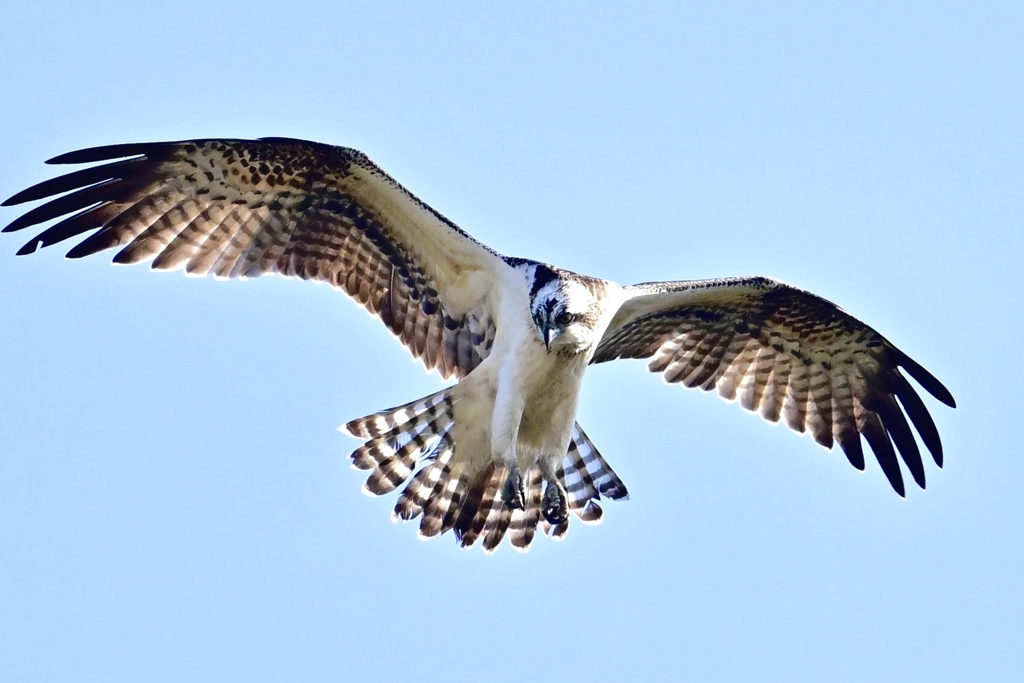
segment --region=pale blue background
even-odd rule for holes
[[[517,3],[509,10],[482,3],[25,3],[7,3],[0,21],[0,193],[5,197],[54,173],[42,160],[86,145],[205,136],[296,136],[358,147],[441,212],[493,247],[619,281],[766,274],[814,290],[870,322],[944,381],[960,403],[955,412],[928,399],[946,446],[946,468],[927,467],[928,489],[897,498],[873,461],[860,475],[843,458],[708,395],[664,385],[638,362],[596,368],[585,382],[579,419],[630,488],[631,501],[608,504],[601,527],[574,526],[563,544],[539,538],[530,553],[459,551],[449,536],[426,543],[388,520],[393,500],[364,497],[345,457],[357,443],[334,430],[346,420],[423,395],[439,387],[374,320],[329,288],[278,279],[223,283],[110,266],[107,257],[66,263],[62,247],[15,259],[28,233],[0,237],[0,677],[8,681],[668,680],[1023,680],[1021,384],[1024,118],[1024,14],[1019,3],[766,3]]]

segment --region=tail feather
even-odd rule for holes
[[[605,496],[614,500],[628,500],[628,492],[624,484],[604,459],[579,425],[575,424],[573,432],[573,437],[563,466],[567,475],[572,472],[573,478],[577,477],[582,484],[576,488],[583,494],[576,497],[576,507],[582,509],[585,505],[585,501]],[[568,475],[566,481],[566,489],[569,490]],[[572,496],[570,492],[570,506],[573,506]]]
[[[399,426],[388,432],[370,439],[351,454],[352,466],[357,469],[368,470],[379,466],[390,457],[397,456],[407,458],[425,449],[434,438],[448,430],[452,423],[451,417],[445,414],[435,415],[427,412],[416,416],[413,421]]]
[[[590,524],[599,524],[603,516],[603,510],[596,499],[590,499],[580,508],[571,508],[574,513],[578,516],[583,523]]]
[[[552,524],[542,517],[540,521],[540,525],[543,532],[548,536],[558,541],[564,540],[568,529],[569,521],[567,520],[556,525]]]
[[[364,491],[372,495],[382,495],[392,491],[408,479],[415,467],[417,453],[413,452],[404,456],[397,453],[381,462],[363,484]]]
[[[439,533],[445,533],[453,528],[466,498],[468,490],[468,482],[465,476],[461,476],[453,478],[454,484],[447,508],[442,516]]]
[[[424,509],[418,534],[423,538],[430,538],[441,534],[449,530],[455,525],[457,518],[467,494],[467,485],[465,477],[452,475],[450,470],[451,462],[446,465],[443,475],[445,481],[440,491],[430,499]]]
[[[498,506],[492,508],[488,514],[483,533],[484,533],[483,548],[486,554],[490,554],[494,552],[506,534],[510,525],[512,514],[512,510],[507,506],[499,502]]]
[[[394,521],[409,521],[422,513],[428,500],[441,491],[446,482],[446,467],[452,454],[450,439],[446,433],[437,448],[436,455],[433,461],[416,473],[412,480],[403,490],[396,503],[392,515]]]
[[[490,523],[498,543],[504,535],[507,522],[499,531],[495,525],[502,518],[501,510],[507,507],[500,498],[500,490],[508,473],[507,468],[492,462],[484,471],[479,474],[464,503],[458,519],[454,527],[457,539],[461,546],[467,548],[472,546]]]
[[[418,400],[353,421],[344,426],[351,434],[367,440],[351,456],[354,468],[372,470],[363,487],[366,492],[375,496],[390,492],[405,483],[392,512],[393,521],[408,521],[420,516],[419,537],[428,539],[452,529],[460,546],[469,548],[480,541],[485,552],[492,553],[507,535],[515,550],[527,551],[539,530],[557,540],[565,538],[570,521],[553,526],[542,516],[543,476],[538,462],[524,470],[525,509],[512,509],[501,500],[501,491],[509,472],[502,463],[491,463],[480,472],[466,472],[465,463],[456,457],[456,446],[450,434],[453,423],[451,388]],[[568,508],[585,524],[600,523],[603,513],[599,498],[626,499],[627,489],[577,423],[573,429],[571,442],[556,475],[566,492]]]
[[[478,538],[483,537],[483,549],[488,554],[493,553],[507,532],[513,511],[501,500],[500,492],[509,471],[503,466],[494,466],[487,479],[483,496],[467,531],[463,533],[461,540],[463,547],[470,547]]]
[[[498,469],[493,461],[479,475],[468,488],[468,492],[462,504],[453,527],[457,542],[463,547],[471,546],[475,542],[478,531],[473,532],[473,523],[481,507],[490,503],[489,498],[493,498],[494,492],[487,490],[492,474]]]
[[[580,426],[576,423],[573,430],[572,439],[562,466],[557,475],[566,490],[569,509],[583,522],[589,524],[599,524],[603,516],[603,510],[598,501],[602,495],[612,499],[624,499],[629,496],[625,486],[603,458]],[[547,525],[544,529],[546,533],[559,538],[565,534],[568,528],[554,527]]]
[[[392,491],[405,482],[416,469],[417,461],[425,454],[436,448],[452,426],[450,406],[450,398],[446,392],[441,392],[425,399],[393,410],[402,414],[402,421],[387,431],[373,436],[350,455],[352,464],[356,469],[373,470],[363,486],[364,492],[373,495],[381,495]],[[379,413],[371,418],[377,422],[367,422],[370,418],[354,421],[363,425],[374,424],[374,429],[396,421],[389,414]],[[410,406],[422,408],[419,413],[409,414]]]
[[[454,494],[453,486],[459,481],[450,477],[451,463],[447,462],[442,467],[439,480],[423,507],[418,534],[422,538],[431,538],[441,533],[441,525],[451,499]]]
[[[434,449],[439,444],[439,440],[447,435],[452,423],[451,419],[445,416],[439,416],[431,420],[426,420],[412,428],[409,434],[395,437],[383,442],[371,440],[352,453],[351,457],[353,466],[357,469],[375,469],[365,483],[365,489],[376,496],[390,492],[403,483],[414,470],[420,457]]]
[[[445,403],[450,401],[449,388],[403,405],[392,408],[367,416],[353,420],[345,425],[344,429],[354,437],[367,439],[383,435],[394,430],[410,420],[425,412],[432,414],[439,414],[445,410]]]

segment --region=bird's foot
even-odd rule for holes
[[[565,492],[560,484],[556,480],[549,479],[546,482],[542,500],[542,512],[545,519],[553,525],[557,526],[564,523],[568,520],[568,506]]]
[[[509,472],[500,494],[503,502],[512,509],[525,510],[525,493],[523,480],[519,467],[515,464],[509,465]]]

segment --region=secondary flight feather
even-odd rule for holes
[[[590,524],[602,519],[601,498],[624,499],[627,489],[574,419],[582,380],[588,365],[623,358],[644,358],[665,380],[710,391],[810,436],[827,449],[838,444],[855,468],[865,469],[863,436],[896,493],[905,494],[900,459],[918,486],[925,487],[925,470],[918,439],[941,467],[943,450],[935,422],[904,372],[944,405],[956,406],[951,393],[931,374],[870,327],[816,295],[765,277],[646,283],[627,287],[532,260],[504,256],[480,243],[409,192],[359,151],[302,140],[266,138],[258,140],[198,140],[106,146],[73,152],[49,160],[54,164],[102,163],[39,183],[2,203],[6,206],[47,199],[6,226],[5,233],[56,221],[23,246],[19,255],[83,235],[67,254],[73,259],[116,248],[115,263],[150,262],[152,268],[225,278],[275,274],[328,282],[378,317],[426,368],[459,381],[433,395],[350,422],[345,428],[365,443],[351,455],[354,467],[371,471],[363,490],[379,496],[403,486],[392,516],[400,520],[418,519],[422,538],[453,530],[461,546],[480,542],[489,553],[507,536],[516,549],[527,550],[538,529],[560,539],[574,516]]]

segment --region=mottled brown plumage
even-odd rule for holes
[[[942,465],[942,448],[936,427],[920,398],[899,371],[901,365],[928,391],[945,404],[955,406],[952,396],[938,380],[869,327],[830,302],[807,292],[764,277],[643,284],[627,288],[629,297],[613,319],[593,358],[594,364],[619,358],[651,358],[648,368],[669,382],[718,392],[725,400],[734,400],[773,423],[782,418],[791,430],[810,433],[819,444],[830,449],[838,441],[852,465],[861,470],[865,466],[860,437],[863,433],[893,488],[902,496],[905,489],[893,446],[894,442],[915,481],[924,488],[925,476],[921,455],[904,416],[904,409],[938,465]]]
[[[448,311],[441,303],[438,291],[448,285],[449,267],[444,262],[444,247],[406,239],[394,227],[408,217],[378,195],[373,180],[429,213],[448,229],[481,250],[485,248],[405,190],[357,150],[288,139],[270,138],[258,141],[212,140],[106,146],[62,155],[47,162],[57,164],[104,161],[129,156],[134,158],[89,168],[37,184],[3,202],[11,205],[70,192],[22,215],[3,230],[8,233],[75,212],[37,235],[17,253],[24,254],[96,230],[67,253],[73,259],[121,246],[113,261],[124,264],[152,260],[154,270],[182,269],[191,276],[254,277],[269,273],[325,282],[341,289],[376,316],[430,369],[436,369],[444,377],[466,375],[487,355],[494,325],[482,310]]]
[[[816,295],[764,277],[652,283],[626,287],[526,259],[505,257],[481,244],[407,191],[359,151],[299,140],[268,138],[260,140],[198,140],[99,147],[58,156],[50,164],[108,162],[48,180],[12,196],[4,205],[48,199],[4,228],[7,233],[58,219],[20,249],[20,254],[84,235],[67,254],[74,259],[116,247],[115,263],[151,262],[153,269],[183,269],[187,274],[246,278],[270,273],[328,283],[343,291],[382,321],[426,368],[461,381],[430,396],[350,422],[345,428],[365,443],[352,453],[352,466],[370,472],[363,490],[377,496],[400,489],[392,518],[403,521],[419,518],[419,536],[426,538],[453,530],[461,546],[478,542],[490,553],[507,537],[514,548],[526,550],[538,531],[563,539],[572,516],[590,524],[602,520],[601,499],[626,499],[627,489],[574,419],[586,365],[621,358],[644,358],[666,381],[711,391],[811,437],[828,449],[838,443],[854,467],[864,469],[863,434],[895,491],[905,493],[897,452],[920,487],[925,487],[925,468],[911,424],[937,464],[942,465],[942,448],[936,424],[901,369],[941,402],[953,407],[953,397],[939,381],[870,327]]]

